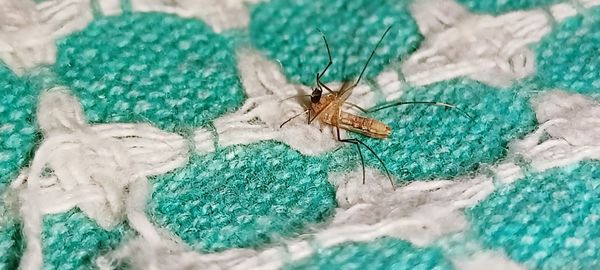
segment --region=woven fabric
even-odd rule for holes
[[[44,268],[51,269],[78,269],[91,266],[90,262],[100,253],[106,252],[116,247],[127,233],[130,231],[125,224],[120,225],[112,230],[105,230],[100,227],[93,221],[86,217],[83,213],[74,210],[66,213],[47,216],[44,220],[44,227],[42,233],[44,240],[43,244]]]
[[[600,25],[598,18],[600,11],[599,7],[587,11],[590,15],[585,17],[580,16],[566,21],[555,29],[551,34],[544,38],[536,48],[537,56],[539,60],[538,76],[544,87],[551,88],[560,88],[569,91],[576,91],[598,97],[598,91],[593,90],[599,88],[600,84],[600,73],[591,63],[596,63],[600,61],[597,52],[599,48],[598,41],[600,34],[595,31]]]
[[[159,178],[149,208],[158,223],[176,234],[197,250],[217,251],[235,247],[256,247],[280,238],[287,237],[299,231],[308,224],[314,224],[331,215],[336,203],[333,189],[327,181],[326,172],[332,169],[330,165],[331,161],[318,158],[307,158],[281,144],[263,143],[245,147],[234,147],[226,148],[215,153],[192,158],[187,168]],[[188,198],[181,201],[177,198]]]
[[[467,7],[471,10],[475,12],[488,13],[495,14],[499,14],[512,11],[535,8],[536,7],[543,7],[553,3],[561,2],[557,0],[525,0],[503,1],[489,1],[459,0],[459,2]]]
[[[397,107],[389,110],[376,112],[373,116],[390,124],[394,132],[385,143],[374,139],[364,139],[377,153],[379,153],[391,171],[399,176],[398,178],[407,180],[441,178],[452,178],[473,171],[476,167],[494,163],[505,154],[505,146],[510,140],[523,135],[532,130],[535,122],[533,112],[527,102],[527,95],[521,91],[527,86],[519,85],[511,89],[498,90],[477,82],[465,81],[449,81],[419,88],[407,89],[403,97],[407,100],[442,100],[466,109],[471,117],[476,117],[479,121],[473,121],[456,111],[452,112],[446,108],[421,105],[417,107]],[[373,162],[373,158],[368,158]]]
[[[600,110],[599,1],[516,0],[334,1],[189,0],[179,1],[131,0],[84,1],[77,0],[7,1],[0,2],[0,6],[0,76],[0,269],[355,269],[596,269],[600,265],[599,208]],[[318,120],[308,125],[304,112],[317,75],[329,62],[323,35],[327,39],[334,62],[322,80],[335,91],[347,80],[355,80],[376,48],[360,84],[353,90],[343,111],[379,120],[392,128],[389,138],[377,139],[342,129],[340,136],[361,141],[358,145],[338,142],[335,128]],[[357,110],[396,102],[433,101],[439,104],[398,105],[374,113]],[[378,43],[389,26],[390,32]]]
[[[417,47],[422,38],[418,31],[416,23],[409,13],[409,5],[403,1],[371,1],[361,0],[352,2],[336,1],[332,2],[318,1],[273,1],[266,5],[258,5],[252,12],[252,18],[249,29],[253,44],[272,58],[280,60],[287,77],[311,86],[315,81],[315,74],[321,71],[328,62],[327,51],[318,31],[326,35],[332,52],[332,57],[335,64],[322,80],[325,82],[336,80],[351,79],[358,76],[362,68],[362,64],[369,55],[388,25],[398,26],[383,43],[378,55],[374,58],[367,75],[373,76],[381,72],[388,59],[403,58]],[[307,27],[307,25],[319,26],[314,28]]]
[[[109,17],[95,20],[83,31],[70,36],[58,44],[57,60],[54,68],[60,79],[79,95],[87,117],[93,122],[149,122],[163,129],[184,131],[203,125],[226,112],[235,110],[241,103],[244,97],[237,75],[233,54],[226,39],[215,34],[201,21],[154,13],[138,13],[127,16]],[[169,38],[161,38],[165,33],[169,33]],[[98,42],[98,37],[102,37],[103,42]],[[198,98],[206,102],[195,102]]]
[[[39,91],[26,81],[16,77],[6,66],[0,66],[0,78],[2,85],[4,95],[0,104],[0,109],[2,124],[0,130],[0,134],[2,145],[0,152],[0,185],[3,189],[16,175],[19,167],[23,166],[27,158],[35,143],[35,131],[34,124],[32,120],[35,111],[37,91]]]
[[[447,269],[454,269],[448,259],[443,256],[439,249],[431,248],[416,248],[404,241],[393,239],[382,238],[372,242],[366,243],[352,243],[325,250],[312,258],[297,262],[292,265],[287,266],[286,269],[329,269],[336,268],[342,265],[347,269],[434,269],[438,270]],[[356,260],[355,257],[360,257],[362,260]]]
[[[599,205],[595,196],[600,178],[598,162],[586,162],[571,168],[551,170],[541,174],[532,174],[513,186],[503,188],[472,209],[470,213],[474,231],[483,241],[486,246],[495,247],[503,247],[509,256],[531,268],[554,269],[564,268],[569,269],[584,268],[592,269],[599,266],[597,244],[599,235],[596,228],[599,218]]]

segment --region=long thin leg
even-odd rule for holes
[[[293,116],[281,124],[280,127],[281,128],[286,124],[292,120],[300,116],[301,115],[308,113],[309,113],[310,116],[310,109],[308,109],[300,113]]]
[[[321,78],[323,77],[325,73],[328,69],[333,63],[331,54],[329,46],[325,36],[319,29],[317,29],[321,34],[323,38],[324,42],[326,46],[329,61],[325,68],[324,68],[320,74],[318,72],[316,75],[316,79],[317,87],[319,87],[322,92],[322,88],[324,88],[330,93],[334,93],[334,91],[333,91],[323,83],[321,82]]]
[[[467,113],[456,106],[451,104],[439,102],[427,101],[414,101],[412,102],[396,102],[389,104],[384,105],[380,107],[376,107],[368,110],[368,113],[376,112],[377,111],[396,106],[404,105],[417,104],[423,104],[437,106],[449,108],[454,109],[458,111],[463,115],[472,120],[474,119]]]
[[[344,102],[344,104],[346,104],[359,110],[364,113],[369,113],[370,111],[361,107],[361,106],[355,104],[350,102]]]
[[[361,149],[360,150],[360,145],[362,145],[368,149],[377,159],[380,163],[384,169],[392,187],[395,191],[395,185],[391,177],[391,175],[385,164],[377,154],[367,145],[363,142],[357,139],[342,139],[340,135],[340,129],[338,125],[336,125],[337,139],[341,142],[351,143],[357,146],[357,147],[361,160],[363,176],[363,184],[365,184],[365,169],[364,160]]]
[[[324,88],[330,92],[330,93],[334,93],[334,91],[330,89],[330,88],[321,81],[320,82],[320,78],[317,78],[317,85]]]
[[[369,150],[376,158],[380,163],[384,169],[392,187],[395,189],[395,185],[393,181],[390,173],[387,167],[383,161],[381,159],[374,151],[374,150],[367,145],[363,142],[361,140],[355,139],[357,142],[361,144]]]
[[[279,100],[279,102],[282,102],[293,98],[304,97],[309,97],[312,95],[308,94],[303,94],[301,95],[296,95],[292,96]]]
[[[338,125],[336,125],[337,137],[338,141],[346,143],[350,143],[355,145],[357,148],[361,162],[362,168],[362,183],[365,184],[366,173],[365,170],[364,158],[362,154],[362,152],[360,148],[360,144],[358,143],[356,139],[342,139],[340,135],[340,130]]]
[[[320,81],[320,79],[325,73],[328,69],[333,63],[331,54],[329,46],[326,38],[323,32],[319,29],[317,29],[321,34],[327,49],[328,57],[329,61],[327,65],[321,73],[317,77],[317,81]]]
[[[393,26],[389,26],[384,33],[371,53],[368,59],[359,76],[354,86],[358,85],[367,67],[375,53],[377,49],[380,45],[382,41],[392,27]]]

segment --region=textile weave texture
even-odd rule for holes
[[[560,269],[600,269],[600,0],[277,0],[0,0],[0,265],[0,269]],[[360,141],[357,145],[338,141],[335,127],[317,120],[308,124],[305,112],[317,83],[315,77],[329,64],[328,50],[333,61],[321,81],[334,90],[364,75],[342,108],[349,113],[379,120],[392,128],[389,138],[378,139],[343,130],[339,136]],[[368,109],[396,103],[378,112]],[[437,102],[433,104],[402,104],[398,102]]]

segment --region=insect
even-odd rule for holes
[[[379,40],[366,62],[356,82],[344,81],[339,89],[334,91],[321,81],[322,78],[333,62],[329,46],[325,35],[320,31],[328,53],[329,61],[325,68],[319,73],[316,74],[316,85],[311,94],[302,96],[310,97],[310,106],[302,112],[293,116],[281,124],[280,128],[292,120],[304,114],[308,114],[308,125],[317,119],[323,123],[334,127],[338,141],[355,145],[357,147],[362,167],[362,182],[365,183],[365,167],[363,154],[361,150],[361,146],[367,148],[377,159],[383,167],[392,186],[395,188],[395,184],[385,164],[372,148],[360,140],[355,138],[341,138],[340,129],[342,129],[361,134],[370,137],[380,139],[385,139],[390,135],[392,131],[390,127],[384,123],[376,119],[357,115],[343,111],[343,105],[348,105],[357,109],[365,113],[370,113],[396,106],[410,104],[424,104],[457,109],[454,105],[446,103],[431,101],[395,102],[367,110],[357,105],[347,101],[355,88],[360,82],[373,56],[383,40],[393,26],[389,26]],[[459,110],[463,114],[470,118],[468,114]],[[328,92],[323,94],[323,89]]]

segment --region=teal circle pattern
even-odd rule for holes
[[[564,90],[573,91],[598,97],[600,93],[600,43],[600,8],[588,9],[585,16],[575,16],[566,20],[558,25],[556,28],[539,43],[536,49],[537,77],[542,84],[548,88],[559,88]]]
[[[408,2],[387,0],[378,1],[364,0],[349,1],[341,0],[330,1],[326,0],[307,0],[293,1],[276,0],[266,3],[262,3],[255,7],[251,15],[250,36],[253,44],[271,58],[280,62],[286,75],[293,81],[309,85],[315,84],[315,75],[328,64],[328,53],[317,27],[325,34],[329,43],[334,63],[324,77],[323,82],[350,79],[358,76],[370,54],[388,26],[393,26],[374,56],[365,74],[367,78],[379,74],[390,61],[401,59],[416,49],[422,39],[415,21],[410,15]]]
[[[468,212],[473,230],[488,248],[501,249],[513,260],[523,263],[531,269],[598,269],[600,265],[600,198],[600,163],[596,161],[587,161],[570,167],[553,169],[540,173],[530,175],[514,184],[498,190]]]
[[[18,230],[18,226],[15,219],[6,206],[5,202],[0,201],[0,269],[16,269],[18,265],[18,260],[21,254],[21,242],[20,231]]]
[[[556,3],[561,2],[561,0],[513,0],[509,1],[505,0],[458,0],[458,2],[467,7],[474,12],[497,14],[500,14],[512,11],[531,9],[541,7],[547,6]]]
[[[0,269],[16,269],[18,265],[18,260],[21,254],[19,246],[20,240],[16,224],[8,224],[4,225],[0,225]]]
[[[447,270],[454,269],[451,262],[443,255],[442,251],[436,248],[418,248],[405,241],[391,238],[382,238],[369,242],[346,243],[334,247],[321,250],[315,255],[303,260],[289,264],[284,268],[287,270],[316,269],[364,269],[383,270],[387,269],[404,270]]]
[[[25,79],[19,78],[8,69],[7,67],[0,65],[0,92],[3,96],[0,100],[0,191],[3,191],[5,186],[16,177],[20,168],[27,162],[36,140],[35,110],[37,103],[38,89],[34,87]]]
[[[92,122],[150,122],[163,130],[184,132],[205,124],[224,113],[235,110],[244,100],[244,94],[237,74],[235,58],[229,40],[216,34],[203,22],[193,19],[186,19],[171,15],[158,13],[128,13],[115,17],[103,17],[92,22],[81,32],[73,34],[58,43],[58,55],[54,69],[61,79],[66,82],[79,97],[87,117]]]
[[[95,261],[97,257],[106,253],[116,248],[124,237],[133,237],[132,231],[123,223],[108,231],[102,228],[94,221],[88,218],[84,213],[79,210],[70,210],[69,212],[45,216],[43,225],[42,238],[44,264],[43,269],[91,269],[96,266]]]
[[[257,247],[283,237],[289,237],[301,231],[304,227],[321,221],[330,215],[336,206],[334,190],[327,178],[327,174],[334,165],[331,158],[311,157],[304,156],[283,144],[274,142],[262,142],[257,144],[226,147],[213,153],[200,156],[194,156],[186,167],[165,175],[155,178],[154,190],[148,210],[149,214],[158,225],[173,232],[196,250],[212,252],[237,247]]]
[[[407,89],[401,101],[435,101],[453,104],[470,115],[472,120],[455,110],[429,105],[403,105],[375,112],[368,115],[389,125],[392,130],[390,137],[382,140],[357,136],[373,149],[381,158],[389,170],[402,181],[417,180],[426,180],[436,178],[452,178],[475,170],[482,164],[491,164],[504,156],[508,142],[533,130],[536,124],[535,115],[529,104],[526,91],[522,91],[523,85],[508,89],[497,89],[475,81],[458,79],[426,86]],[[371,164],[378,166],[378,162],[371,153],[366,153],[365,158]]]

